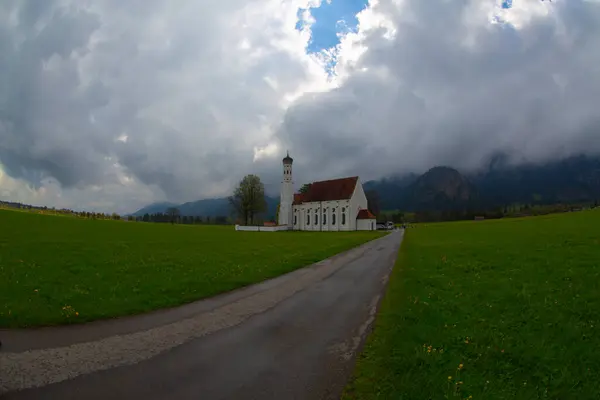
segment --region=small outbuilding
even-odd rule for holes
[[[368,209],[361,209],[358,213],[356,222],[357,230],[376,230],[376,216],[371,213]]]

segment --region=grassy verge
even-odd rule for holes
[[[79,219],[0,210],[0,327],[23,327],[82,322],[142,312],[192,301],[261,281],[318,261],[381,236],[379,232],[316,233],[300,232],[237,232],[231,227],[171,225]]]
[[[420,225],[407,233],[373,332],[359,358],[353,381],[348,386],[344,395],[345,399],[539,399],[596,399],[600,391],[600,264],[600,211],[589,211],[520,219]]]

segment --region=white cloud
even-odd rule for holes
[[[245,173],[259,173],[267,183],[278,182],[283,151],[288,148],[296,161],[296,181],[358,173],[366,179],[393,173],[416,172],[443,163],[472,169],[496,151],[505,151],[517,157],[540,159],[599,149],[597,106],[600,89],[600,4],[581,0],[559,1],[515,0],[511,10],[502,10],[497,0],[373,0],[358,16],[358,32],[345,34],[335,53],[307,54],[312,15],[306,12],[304,30],[297,31],[298,10],[319,6],[320,0],[130,1],[50,0],[42,2],[1,2],[0,11],[0,107],[0,160],[4,165],[0,186],[2,197],[82,208],[127,211],[156,200],[186,201],[227,194]],[[326,73],[330,61],[337,60],[333,79]],[[490,23],[497,16],[503,24]]]
[[[596,67],[600,57],[600,6],[576,0],[539,4],[535,0],[516,2],[514,9],[504,12],[505,24],[491,24],[491,16],[502,11],[496,1],[466,0],[457,1],[379,0],[360,14],[360,30],[342,39],[338,59],[338,80],[336,89],[318,96],[305,96],[289,109],[280,135],[296,154],[296,162],[311,170],[314,178],[357,173],[367,179],[393,173],[420,172],[437,164],[445,164],[464,169],[478,168],[497,152],[506,152],[516,160],[541,161],[583,152],[592,153],[600,151],[600,143],[597,139],[600,118],[594,108],[600,97],[600,74]]]
[[[95,185],[118,185],[123,187],[123,197],[130,183],[109,160],[114,160],[142,185],[157,185],[166,197],[179,201],[196,199],[211,194],[226,194],[255,160],[254,148],[265,148],[261,155],[272,155],[276,140],[273,133],[291,99],[308,90],[319,90],[328,82],[319,60],[304,52],[311,32],[295,30],[298,8],[316,5],[311,0],[202,2],[192,1],[172,3],[157,0],[124,2],[114,0],[104,2],[74,1],[48,2],[43,6],[32,3],[10,3],[0,6],[4,14],[12,16],[13,26],[6,37],[13,45],[23,38],[8,59],[22,59],[23,65],[1,60],[0,68],[26,87],[20,94],[16,86],[0,87],[0,93],[11,101],[0,136],[4,145],[0,150],[0,158],[17,181],[30,179],[19,172],[22,168],[42,171],[42,176],[56,176],[66,194],[72,188],[84,190]]]

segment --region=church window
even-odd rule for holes
[[[307,225],[311,224],[310,223],[310,214],[307,213]]]
[[[326,217],[326,213],[324,211],[323,216],[323,225],[326,225],[327,223]]]
[[[336,223],[336,217],[335,210],[332,214],[332,225],[335,225]]]
[[[297,225],[297,215],[294,215],[294,225]]]
[[[318,225],[318,214],[315,214],[315,220],[314,224],[317,225]]]
[[[344,225],[345,225],[346,219],[345,208],[342,208],[342,216],[341,214],[342,219],[341,224]]]

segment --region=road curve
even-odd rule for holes
[[[2,331],[4,346],[0,352],[0,393],[3,399],[128,399],[132,398],[157,399],[331,399],[338,398],[352,370],[354,358],[375,316],[376,309],[395,259],[404,232],[396,231],[382,238],[290,274],[227,294],[174,309],[123,319],[93,323],[78,327],[66,327],[27,331]]]

